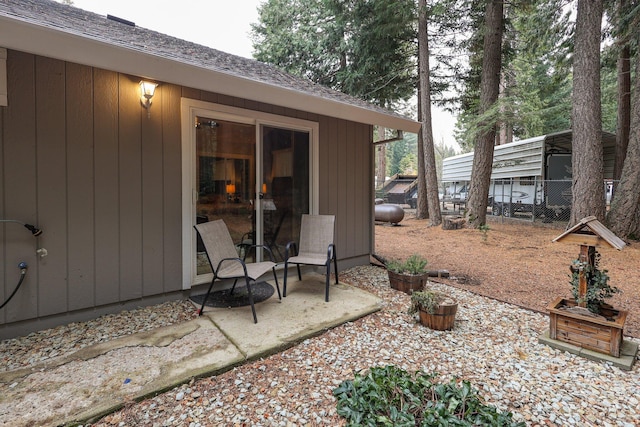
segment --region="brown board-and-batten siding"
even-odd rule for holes
[[[373,150],[371,145],[372,135],[371,127],[360,125],[333,118],[323,118],[320,123],[320,156],[319,161],[320,173],[320,213],[334,213],[336,217],[336,248],[339,259],[353,260],[353,264],[362,264],[362,257],[366,257],[367,262],[371,249],[372,240],[371,236],[373,188],[372,154]]]
[[[50,316],[65,316],[52,324],[90,317],[117,309],[99,308],[174,292],[181,290],[181,232],[180,99],[182,95],[180,86],[165,85],[155,98],[151,118],[140,105],[137,89],[139,78],[81,65],[9,50],[7,64],[9,106],[1,109],[2,179],[2,217],[35,224],[45,232],[37,240],[17,224],[4,224],[0,229],[2,246],[3,284],[0,294],[3,300],[12,292],[19,276],[17,262],[26,261],[30,267],[20,290],[0,313],[0,324],[13,324],[40,319],[45,327]],[[45,248],[48,256],[40,258],[36,253],[37,248]],[[37,326],[24,324],[16,328],[30,330]],[[16,335],[1,328],[0,336]]]
[[[1,224],[0,229],[0,256],[3,284],[0,288],[0,301],[9,296],[19,277],[18,262],[25,261],[30,267],[18,294],[0,312],[0,338],[19,335],[36,329],[88,318],[134,306],[182,296],[182,187],[180,102],[183,97],[319,122],[319,212],[336,214],[336,239],[340,269],[368,261],[372,240],[372,171],[371,126],[161,82],[148,115],[139,102],[138,77],[11,50],[7,51],[8,106],[0,108],[0,163],[1,167],[0,210],[2,217],[34,224],[44,230],[38,240],[18,224]],[[48,255],[41,259],[36,253],[37,248],[46,248]]]

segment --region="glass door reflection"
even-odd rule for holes
[[[252,232],[255,228],[254,202],[255,198],[255,155],[256,151],[255,134],[255,126],[246,124],[224,121],[198,116],[196,126],[196,187],[198,192],[195,223],[200,223],[218,219],[223,219],[229,230],[234,243],[241,249],[243,241],[253,240]],[[212,273],[202,243],[198,235],[197,242],[197,275]]]
[[[301,215],[309,212],[309,132],[263,126],[262,131],[262,177],[261,186],[263,195],[261,206],[261,216],[263,220],[263,241],[272,251],[277,261],[283,261],[286,244],[291,241],[299,241],[299,235]]]

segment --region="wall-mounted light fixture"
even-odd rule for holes
[[[140,100],[142,105],[147,109],[148,113],[148,117],[150,117],[150,107],[152,103],[152,99],[154,95],[157,84],[149,81],[142,80],[139,84],[141,92],[141,96]]]

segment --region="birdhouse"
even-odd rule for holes
[[[618,237],[601,223],[597,220],[595,216],[590,216],[583,219],[578,223],[554,239],[553,242],[576,243],[582,246],[594,246],[592,247],[607,246],[620,250],[624,248],[625,242]]]

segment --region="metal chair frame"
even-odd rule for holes
[[[298,276],[298,280],[302,280],[300,265],[305,265],[324,266],[326,271],[325,276],[325,301],[329,303],[330,278],[332,261],[333,262],[335,275],[335,283],[338,284],[338,272],[336,250],[335,244],[333,243],[335,231],[334,226],[335,216],[331,215],[313,215],[303,214],[300,237],[300,247],[307,250],[313,246],[310,242],[303,240],[309,238],[310,234],[306,228],[313,227],[312,221],[324,221],[331,222],[330,239],[331,243],[326,246],[327,254],[326,259],[323,259],[321,250],[311,253],[305,252],[300,254],[296,242],[290,242],[286,245],[285,252],[284,275],[283,296],[286,297],[288,269],[289,264],[296,264]]]
[[[272,251],[266,245],[251,245],[251,248],[261,248],[268,253],[271,261],[266,261],[249,263],[245,262],[246,255],[241,259],[238,255],[226,225],[222,219],[195,225],[194,227],[204,243],[206,255],[213,273],[213,277],[198,314],[202,315],[208,298],[216,280],[221,279],[234,279],[231,291],[232,294],[239,279],[245,279],[249,301],[251,306],[254,322],[257,323],[257,317],[251,289],[252,281],[254,285],[255,281],[271,269],[273,274],[279,299],[282,299],[276,272],[274,259]],[[215,233],[214,239],[209,233]]]

